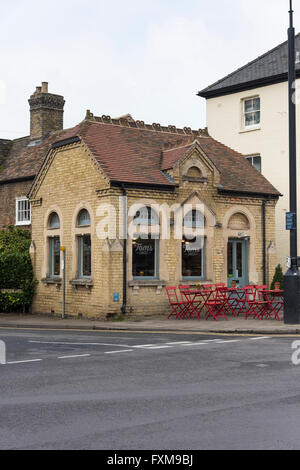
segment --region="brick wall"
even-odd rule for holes
[[[15,225],[16,197],[17,198],[27,195],[29,191],[32,184],[32,179],[31,181],[19,182],[12,183],[0,184],[0,229],[4,228],[10,224]]]

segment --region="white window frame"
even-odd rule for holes
[[[253,167],[257,169],[254,164],[253,161],[254,158],[260,158],[260,170],[257,170],[261,172],[259,173],[262,173],[262,159],[260,154],[254,154],[252,155],[248,155],[245,157]]]
[[[18,226],[24,226],[31,225],[31,207],[29,199],[26,197],[16,198],[16,206],[15,221],[15,225]],[[22,213],[24,214],[29,211],[29,219],[23,220],[19,220],[19,214]],[[20,205],[22,205],[23,203],[23,208],[20,209]],[[26,203],[28,204],[27,209],[26,207]]]
[[[256,95],[256,96],[247,97],[242,99],[242,128],[245,130],[251,130],[260,128],[261,124],[261,100],[260,96]],[[259,111],[260,115],[259,123],[251,125],[247,125],[246,122],[246,114],[254,113]],[[259,99],[259,110],[245,111],[245,105],[247,101],[256,100],[254,99]]]

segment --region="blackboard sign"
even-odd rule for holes
[[[296,228],[296,214],[291,212],[287,213],[286,214],[286,230],[295,230]]]

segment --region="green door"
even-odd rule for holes
[[[227,252],[227,259],[228,281],[228,287],[232,287],[231,286],[232,281],[236,281],[237,286],[242,286],[248,285],[249,281],[248,276],[248,240],[233,239],[229,239],[228,243]]]

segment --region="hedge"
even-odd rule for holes
[[[26,231],[9,227],[7,230],[0,231],[0,312],[14,312],[27,309],[31,303],[33,298],[35,284],[31,260],[29,255],[30,235]]]

